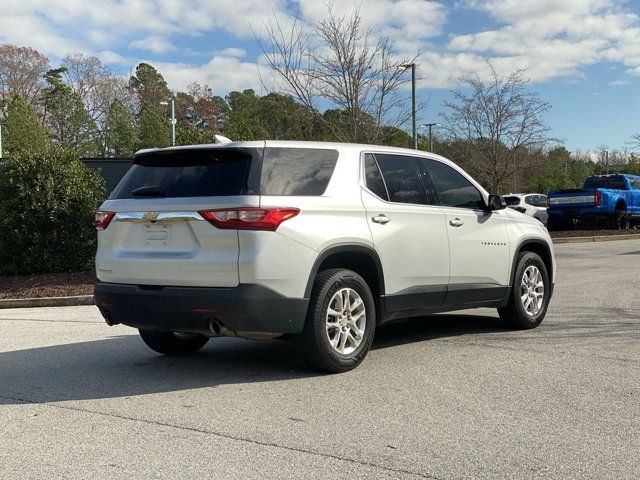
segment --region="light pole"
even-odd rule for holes
[[[416,63],[411,63],[409,64],[405,64],[398,66],[403,70],[411,69],[412,79],[412,130],[413,148],[417,150],[418,146],[417,142],[416,119]]]
[[[429,151],[433,153],[433,143],[432,128],[434,127],[441,126],[441,124],[439,123],[429,123],[425,124],[419,126],[421,127],[426,127],[428,128],[429,142]]]
[[[170,120],[171,125],[170,126],[170,142],[171,146],[175,146],[175,129],[177,121],[175,117],[175,102],[173,98],[171,98],[167,101],[163,101],[159,103],[162,105],[168,105],[170,108],[171,117]]]
[[[0,125],[0,159],[4,158],[3,157],[3,153],[2,138],[2,125]]]

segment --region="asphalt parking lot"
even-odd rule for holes
[[[149,351],[132,328],[106,326],[94,307],[0,310],[0,478],[350,478],[633,479],[640,475],[640,240],[556,246],[559,272],[556,292],[544,324],[534,331],[514,332],[502,329],[493,310],[479,310],[420,319],[379,329],[373,349],[361,367],[343,375],[318,375],[292,362],[293,346],[283,341],[254,342],[235,339],[214,339],[198,354],[189,358],[166,358]]]

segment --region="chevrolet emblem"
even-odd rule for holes
[[[147,212],[142,216],[143,220],[145,220],[153,223],[157,221],[159,214],[155,212]]]

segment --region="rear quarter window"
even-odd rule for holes
[[[263,159],[260,189],[260,195],[288,196],[320,196],[324,193],[334,172],[338,157],[338,151],[329,149],[279,148],[266,148]]]

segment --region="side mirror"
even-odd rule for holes
[[[490,211],[505,209],[506,208],[506,204],[502,196],[498,195],[491,194],[488,198],[487,205],[487,210]]]

